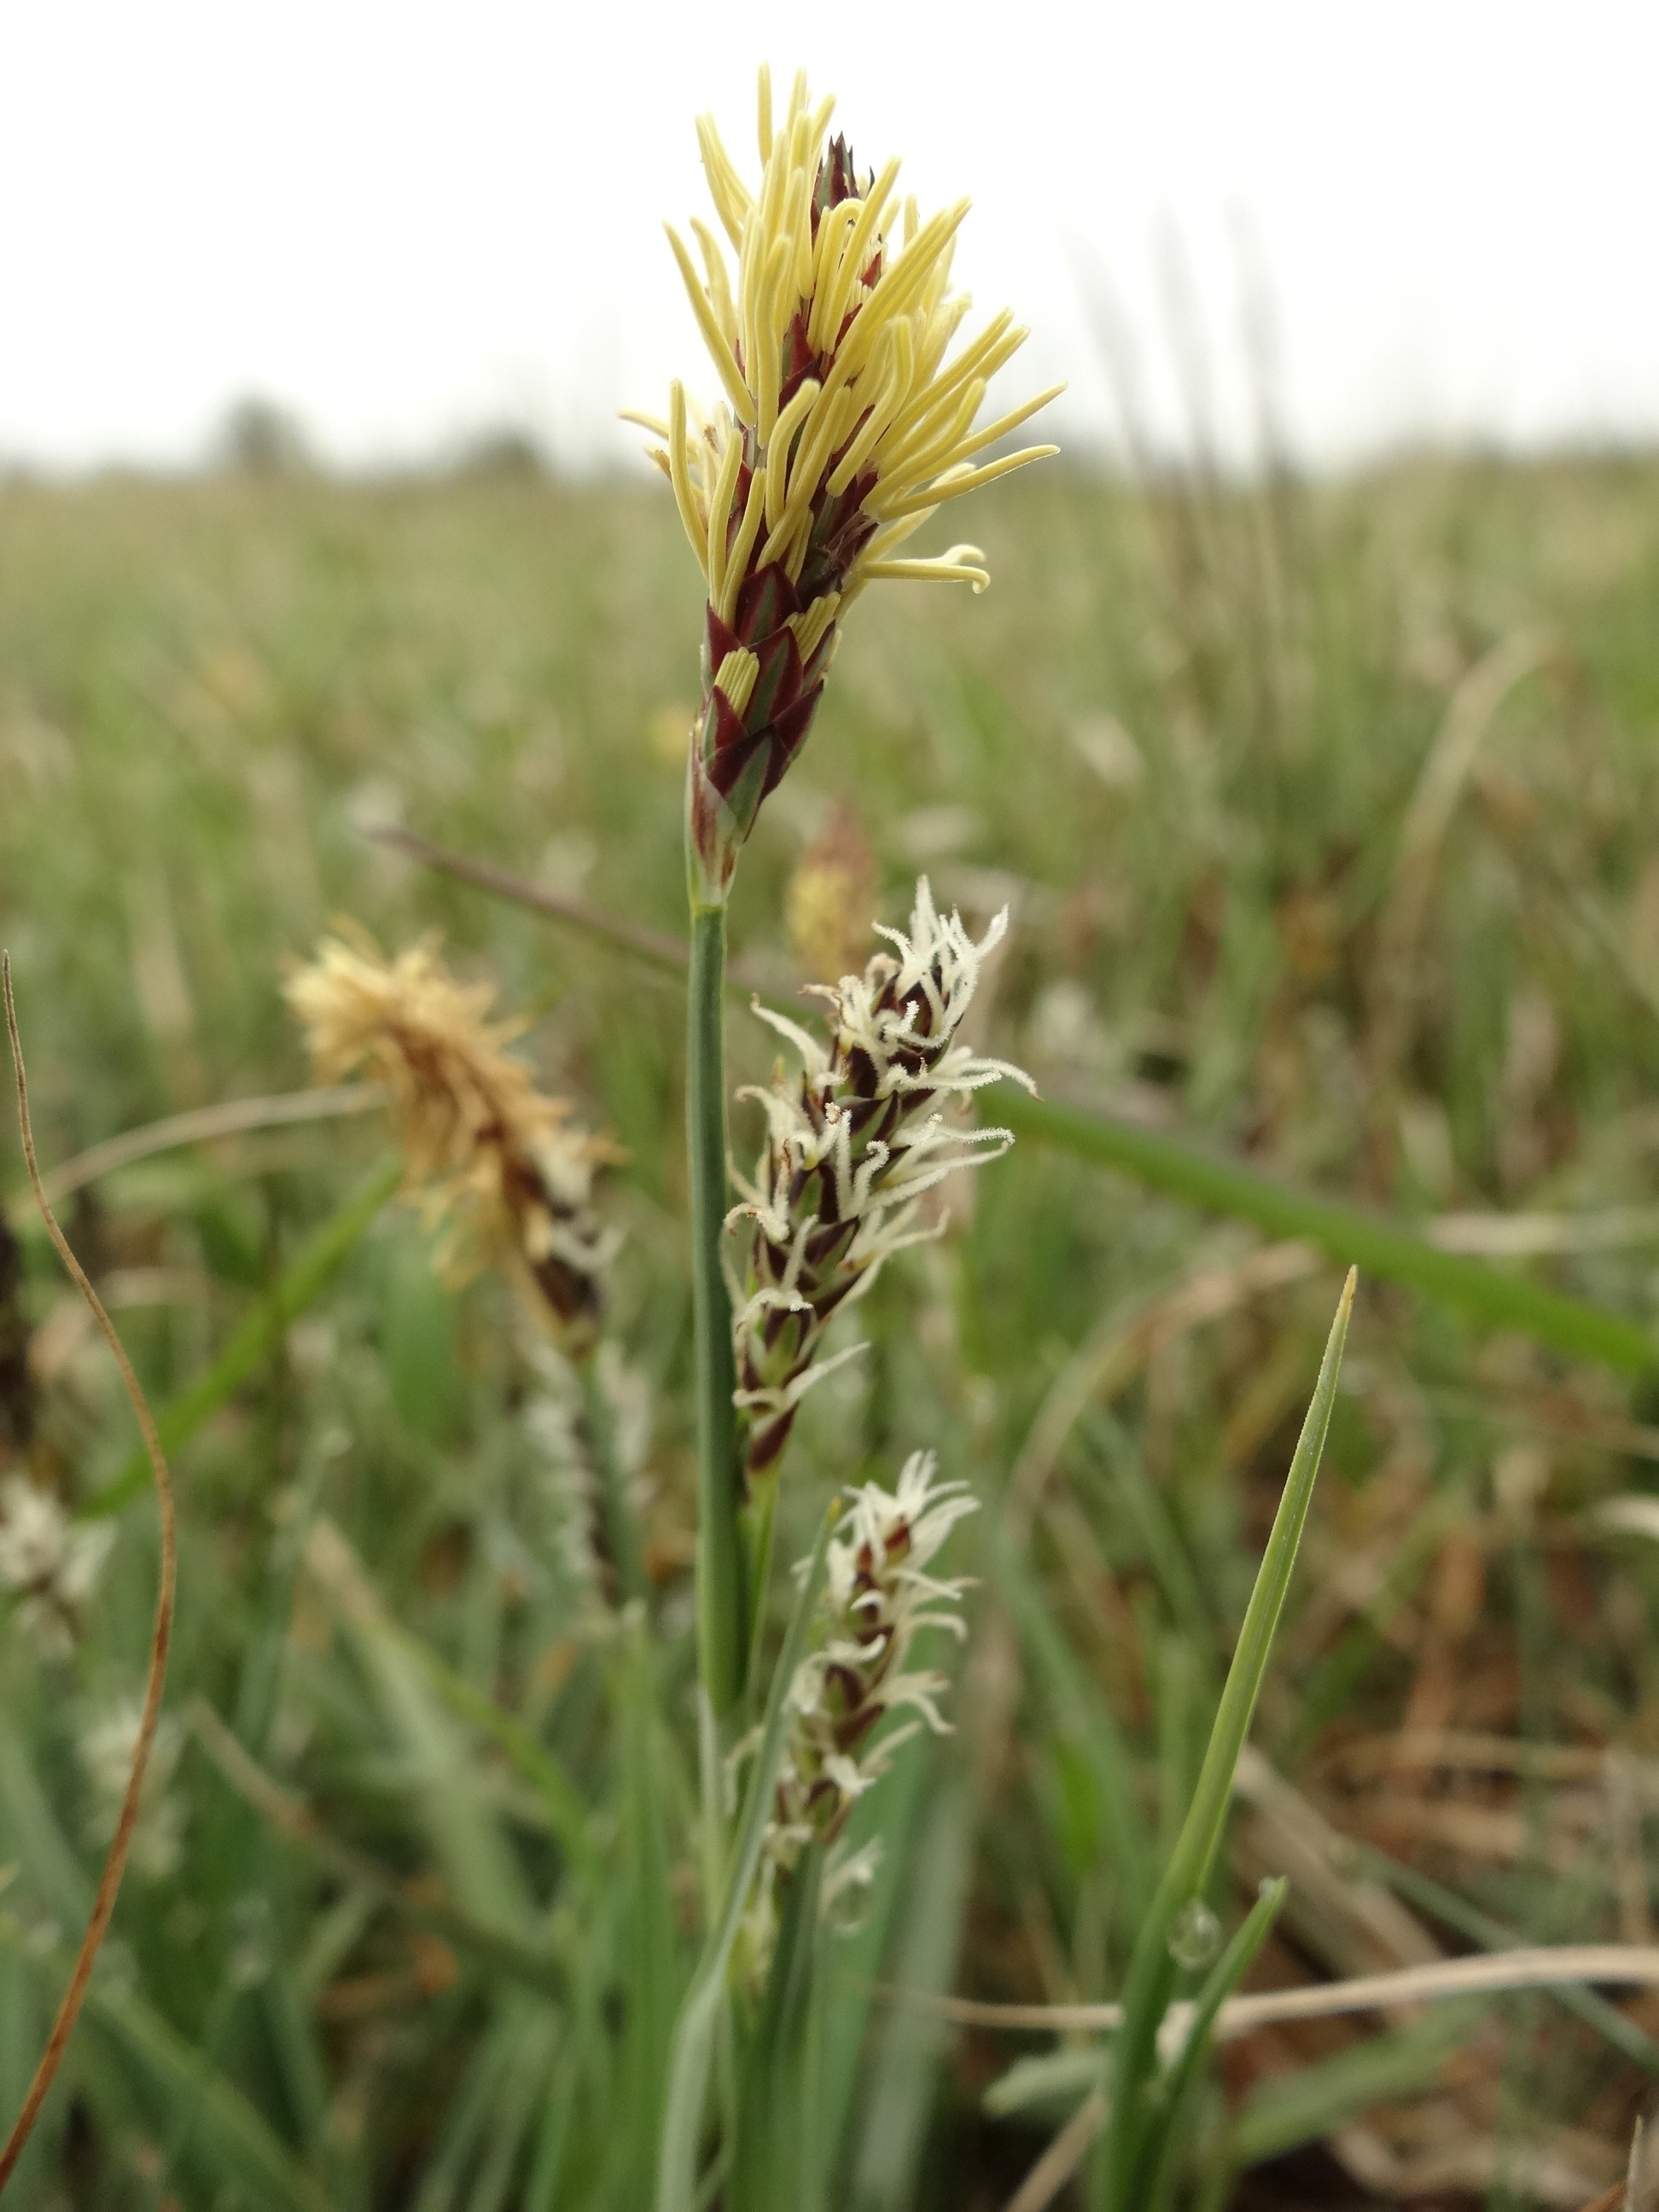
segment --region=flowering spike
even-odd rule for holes
[[[906,1671],[913,1639],[923,1627],[939,1626],[963,1636],[961,1619],[950,1611],[967,1583],[934,1579],[927,1571],[956,1523],[978,1509],[965,1484],[935,1482],[936,1455],[917,1451],[905,1462],[895,1492],[872,1482],[848,1490],[848,1508],[830,1542],[812,1650],[797,1670],[788,1692],[789,1726],[748,1925],[751,1966],[763,1969],[775,1933],[775,1886],[814,1840],[833,1851],[855,1803],[887,1771],[894,1749],[914,1732],[906,1727],[872,1741],[884,1717],[907,1709],[935,1735],[950,1732],[938,1704],[949,1684],[935,1671]],[[825,1905],[873,1873],[873,1858],[866,1851],[830,1864],[826,1875]]]
[[[836,643],[838,617],[868,582],[885,578],[964,581],[981,592],[990,580],[977,549],[962,546],[926,559],[892,559],[893,549],[941,503],[1055,449],[1043,445],[971,467],[975,457],[1054,395],[1050,392],[975,434],[974,423],[988,380],[1025,337],[1005,313],[947,365],[945,356],[968,304],[950,285],[950,259],[966,200],[922,222],[907,203],[902,241],[895,235],[896,161],[875,176],[860,169],[845,135],[826,139],[832,103],[812,109],[804,77],[796,77],[785,112],[775,118],[769,76],[763,70],[757,106],[762,181],[751,196],[708,117],[697,130],[710,196],[737,260],[734,277],[713,232],[693,224],[701,264],[671,228],[670,244],[725,397],[708,423],[693,418],[676,384],[665,438],[652,454],[665,469],[708,585],[710,616],[771,667],[786,639],[807,672],[796,686],[758,684],[740,713],[749,746],[715,745],[720,725],[708,709],[714,671],[704,665],[705,705],[693,724],[688,778],[688,828],[698,903],[720,905],[760,806],[804,743]],[[716,769],[716,750],[739,753]]]
[[[740,1407],[750,1415],[745,1470],[751,1484],[775,1474],[802,1396],[830,1370],[817,1357],[823,1335],[835,1313],[869,1290],[888,1256],[942,1230],[918,1225],[919,1200],[954,1170],[996,1158],[1013,1140],[1006,1130],[948,1126],[938,1106],[1006,1076],[1031,1087],[1024,1073],[956,1042],[986,954],[1004,934],[1004,914],[976,945],[957,914],[940,917],[925,878],[918,884],[909,934],[882,929],[892,947],[832,988],[817,988],[830,1011],[828,1048],[791,1021],[757,1006],[756,1011],[795,1048],[803,1066],[794,1079],[778,1075],[769,1092],[745,1091],[765,1107],[768,1131],[754,1179],[727,1224],[752,1223],[746,1284],[733,1320]]]
[[[519,1025],[489,1019],[493,986],[463,986],[448,973],[430,942],[417,944],[387,962],[365,932],[324,939],[313,961],[289,975],[284,994],[306,1030],[319,1075],[330,1082],[362,1068],[386,1085],[407,1164],[408,1182],[430,1222],[447,1223],[440,1262],[459,1281],[486,1264],[501,1263],[533,1293],[533,1305],[566,1347],[579,1355],[591,1350],[602,1310],[605,1279],[617,1241],[600,1226],[590,1205],[595,1171],[615,1151],[568,1127],[569,1106],[538,1092],[526,1066],[504,1050]]]

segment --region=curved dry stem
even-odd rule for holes
[[[1528,1946],[1420,1964],[1341,1981],[1237,1995],[1224,2001],[1217,2015],[1217,2040],[1236,2040],[1265,2026],[1387,2009],[1400,2006],[1577,1984],[1659,1989],[1659,1945],[1595,1944]],[[1121,2026],[1123,2013],[1119,2003],[1021,2004],[963,1999],[877,1984],[876,1995],[906,2009],[954,2025],[1011,2031],[1111,2032]],[[1180,2004],[1170,2008],[1170,2018],[1177,2023],[1188,2015]]]
[[[8,953],[0,957],[0,981],[14,1070],[21,1138],[32,1192],[56,1249],[111,1349],[137,1419],[154,1470],[160,1522],[160,1575],[142,1717],[126,1789],[88,1923],[68,1983],[27,2093],[0,2154],[0,2190],[3,2190],[22,2154],[72,2034],[97,1956],[110,1923],[137,1818],[146,1770],[158,1723],[173,1617],[176,1573],[176,1541],[172,1483],[152,1415],[119,1337],[51,1210],[37,1164],[30,1117],[24,1062],[15,1012]]]
[[[387,1093],[380,1085],[359,1083],[227,1101],[180,1114],[129,1131],[93,1146],[63,1164],[42,1180],[49,1199],[58,1202],[104,1175],[168,1150],[267,1129],[358,1115],[385,1105]]]

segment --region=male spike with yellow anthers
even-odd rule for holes
[[[769,76],[762,70],[759,100],[760,190],[751,197],[707,117],[697,129],[718,220],[738,258],[734,280],[718,240],[694,221],[696,256],[671,228],[668,236],[725,395],[708,420],[696,413],[676,382],[665,423],[641,418],[663,441],[652,453],[668,477],[708,585],[702,709],[692,731],[687,807],[698,903],[720,904],[759,807],[804,743],[838,638],[839,618],[870,581],[881,578],[989,582],[978,548],[959,544],[933,557],[899,557],[899,548],[945,503],[1056,448],[1040,445],[984,462],[977,458],[1055,396],[1057,386],[980,428],[975,422],[989,382],[1026,337],[1004,312],[947,364],[945,356],[969,303],[949,287],[951,252],[967,201],[921,222],[915,204],[895,200],[898,162],[860,176],[844,137],[825,141],[833,101],[811,107],[802,76],[775,131]]]

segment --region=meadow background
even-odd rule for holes
[[[569,1449],[497,1283],[445,1290],[413,1215],[386,1206],[325,1289],[175,1460],[184,1532],[167,1778],[83,2027],[15,2193],[29,2207],[496,2207],[636,2202],[631,2121],[650,1962],[690,1955],[690,1465],[678,988],[626,951],[420,868],[365,833],[391,821],[666,932],[682,929],[681,787],[699,592],[665,492],[557,481],[508,443],[446,475],[335,481],[259,450],[206,475],[0,486],[0,934],[11,951],[45,1163],[169,1113],[306,1083],[282,973],[343,911],[394,948],[434,927],[462,971],[497,980],[540,1073],[625,1148],[605,1202],[625,1231],[611,1331],[656,1589],[658,1680],[571,1555]],[[803,980],[779,919],[803,852],[844,802],[868,846],[881,917],[902,921],[918,871],[972,918],[1012,915],[980,1042],[1030,1066],[1046,1092],[1191,1136],[1310,1190],[1358,1200],[1648,1324],[1659,1291],[1658,466],[1613,458],[1420,459],[1311,487],[1282,469],[1243,489],[1191,469],[1136,480],[1064,465],[982,496],[988,596],[890,589],[862,605],[806,753],[763,818],[732,909],[735,953],[783,1004]],[[1334,1306],[1338,1271],[1030,1141],[953,1202],[946,1240],[897,1262],[861,1316],[872,1349],[808,1401],[784,1488],[784,1543],[802,1549],[829,1490],[929,1444],[985,1501],[957,1560],[978,1575],[946,1743],[918,1746],[879,1792],[890,1850],[872,1922],[848,1943],[833,2062],[847,2205],[1004,2207],[1071,2106],[1002,2077],[1054,2039],[947,2027],[872,1996],[871,1984],[1051,2002],[1109,1994],[1185,1798]],[[1654,1394],[1369,1279],[1217,1902],[1287,1871],[1291,1897],[1253,1986],[1364,1972],[1513,1938],[1653,1942],[1659,1554],[1595,1518],[1606,1498],[1655,1490]],[[1237,2205],[1577,2206],[1616,2179],[1659,2068],[1659,2000],[1570,2009],[1541,1994],[1425,2014],[1267,2029],[1224,2048],[1207,2122],[1238,2165]],[[187,1387],[385,1152],[373,1115],[175,1150],[88,1183],[64,1217],[159,1405]],[[152,1511],[131,1503],[81,1648],[67,1668],[0,1644],[0,2103],[16,2105],[96,1869],[101,1803],[90,1733],[137,1689],[155,1565]],[[0,1174],[20,1279],[0,1270],[0,1459],[83,1506],[127,1464],[131,1431],[111,1369],[24,1206],[11,1140]],[[764,1078],[767,1034],[732,1003],[734,1073]],[[656,1870],[678,1917],[629,1918]]]

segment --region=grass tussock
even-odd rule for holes
[[[0,490],[0,931],[11,951],[44,1170],[141,1123],[308,1082],[283,977],[344,911],[394,949],[439,929],[449,967],[533,1019],[513,1049],[543,1091],[614,1137],[606,1339],[592,1358],[528,1338],[502,1279],[446,1280],[417,1212],[390,1205],[378,1114],[246,1128],[115,1167],[65,1200],[64,1221],[177,1454],[180,1558],[166,1870],[136,1856],[82,2022],[15,2189],[40,2206],[629,2207],[649,2200],[657,2095],[680,1994],[714,1934],[718,1871],[699,1862],[690,1572],[696,1501],[684,1247],[683,988],[671,971],[419,866],[363,833],[391,821],[661,932],[684,933],[683,781],[702,594],[665,495],[501,474],[354,487],[285,473]],[[728,917],[734,962],[793,1018],[852,899],[903,927],[921,872],[980,939],[1006,905],[963,1042],[1030,1070],[1045,1094],[1186,1136],[1650,1326],[1659,1283],[1658,464],[1613,459],[1529,465],[1425,460],[1334,486],[1125,483],[1058,470],[976,495],[991,592],[868,595],[803,752],[757,820]],[[831,1492],[930,1449],[981,1505],[951,1534],[969,1637],[917,1647],[952,1677],[950,1736],[920,1731],[844,1820],[848,1848],[885,1838],[815,2023],[827,2202],[870,2211],[1083,2202],[1097,2051],[889,2002],[877,1987],[1030,2006],[1116,1997],[1182,1827],[1325,1344],[1340,1269],[1023,1139],[990,1176],[954,1180],[945,1232],[896,1256],[857,1307],[868,1348],[799,1401],[777,1507],[779,1561],[807,1557]],[[1643,1511],[1659,1454],[1652,1389],[1368,1281],[1209,1901],[1224,1935],[1285,1875],[1283,1901],[1250,1923],[1250,1991],[1413,1968],[1509,1944],[1653,1944],[1659,1562]],[[1578,1987],[1228,2029],[1191,2105],[1192,2188],[1240,2206],[1583,2204],[1617,2180],[1659,2073],[1659,1995]],[[95,1886],[104,1840],[83,1751],[141,1684],[157,1569],[152,1510],[124,1511],[67,1655],[8,1628],[0,1680],[0,2112],[19,2106]],[[11,1170],[0,1266],[0,1465],[77,1510],[124,1481],[132,1437],[108,1364]],[[736,1014],[732,1080],[767,1087],[776,1039]],[[1200,1995],[1208,1933],[1191,1925],[1182,1993]],[[763,1142],[756,1106],[733,1111],[739,1159]]]

